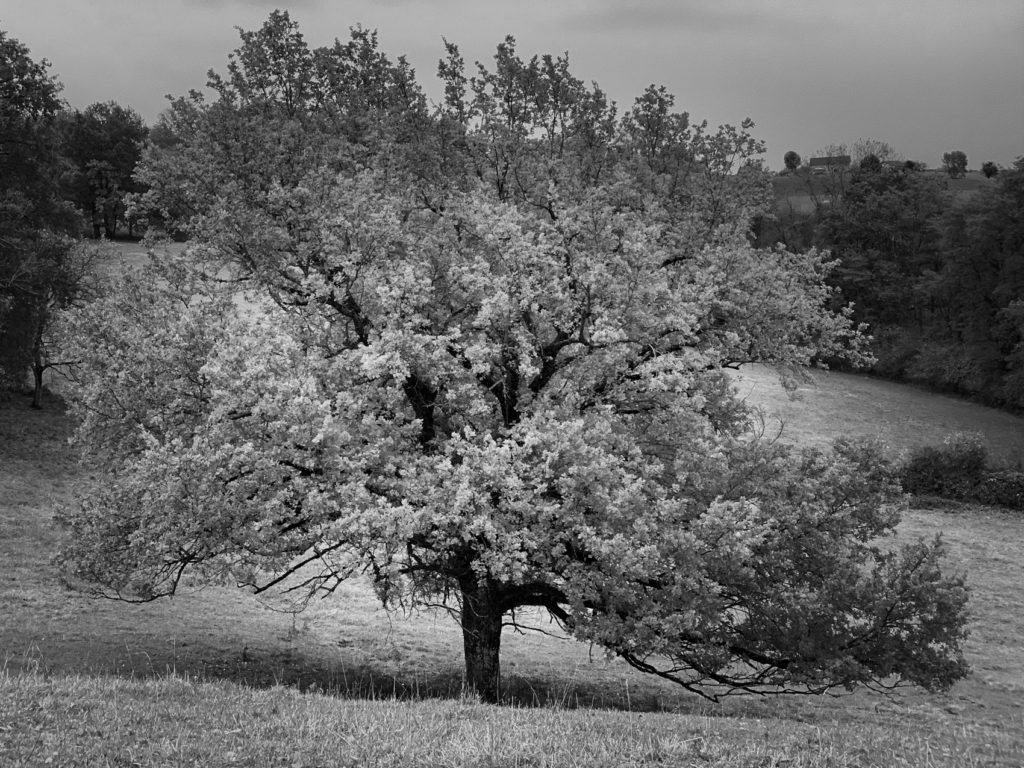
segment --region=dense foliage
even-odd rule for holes
[[[979,435],[956,433],[947,438],[941,447],[927,446],[916,449],[907,460],[903,470],[903,486],[909,493],[934,495],[958,499],[967,499],[986,476],[987,451]]]
[[[445,605],[462,624],[468,686],[490,701],[500,697],[501,630],[528,607],[540,607],[577,638],[600,645],[638,668],[703,693],[806,691],[904,681],[942,689],[964,674],[964,581],[940,573],[941,543],[892,544],[900,497],[897,473],[874,447],[840,442],[831,454],[797,451],[767,437],[730,387],[723,369],[756,360],[793,370],[828,357],[863,361],[863,339],[824,281],[832,266],[817,253],[751,247],[749,224],[773,204],[750,123],[713,130],[676,111],[665,89],[650,87],[621,117],[600,89],[575,78],[565,57],[520,58],[510,37],[499,46],[493,63],[469,74],[454,44],[439,65],[444,103],[430,108],[407,64],[383,56],[373,34],[357,28],[347,42],[311,51],[287,14],[275,12],[258,32],[245,32],[224,76],[211,73],[212,102],[195,92],[174,102],[141,166],[146,208],[192,238],[186,256],[160,264],[158,274],[129,276],[105,298],[67,317],[72,342],[86,358],[78,373],[79,443],[110,479],[62,519],[72,532],[60,557],[67,580],[108,595],[145,600],[173,593],[186,574],[231,580],[255,590],[288,589],[307,597],[331,592],[353,573],[367,574],[387,606]]]
[[[34,61],[26,47],[0,30],[0,392],[10,384],[23,385],[27,373],[32,370],[36,383],[33,404],[40,405],[42,371],[50,364],[45,348],[45,332],[52,310],[62,305],[82,271],[83,259],[72,247],[77,221],[73,209],[61,198],[59,184],[63,160],[57,149],[56,121],[63,102],[59,100],[60,84],[49,74],[47,61]]]
[[[58,125],[62,153],[68,161],[69,168],[63,178],[63,193],[66,199],[73,201],[89,225],[95,238],[117,236],[119,224],[127,228],[129,236],[133,234],[134,223],[127,215],[126,199],[129,194],[143,190],[132,177],[148,135],[148,130],[142,118],[133,110],[113,102],[92,104],[83,110],[66,110],[61,113]]]
[[[828,280],[839,289],[842,302],[853,302],[855,319],[868,325],[873,338],[874,372],[983,398],[990,403],[1017,408],[1024,407],[1024,222],[1024,161],[1019,161],[977,190],[956,194],[943,174],[923,172],[914,165],[863,163],[814,198],[815,210],[809,213],[786,212],[761,230],[761,243],[780,241],[797,250],[813,247],[828,249],[839,263]]]
[[[53,322],[56,312],[85,298],[93,291],[97,250],[80,244],[83,221],[89,221],[95,237],[116,235],[118,222],[125,222],[127,193],[143,189],[131,179],[148,131],[138,114],[115,103],[95,104],[83,111],[69,110],[59,97],[61,84],[49,74],[49,62],[32,60],[29,49],[0,30],[0,392],[23,387],[29,373],[33,381],[33,407],[41,407],[44,371],[67,361],[53,357]]]
[[[943,154],[943,167],[950,176],[955,178],[964,176],[967,169],[967,158],[964,152],[958,150],[949,152]]]
[[[990,466],[987,449],[979,434],[955,433],[946,438],[942,446],[925,446],[917,449],[907,458],[902,471],[902,486],[910,493],[940,497],[963,501],[972,501],[1024,511],[1024,472],[1019,469],[995,468]]]

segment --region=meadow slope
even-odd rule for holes
[[[487,707],[460,699],[461,638],[444,613],[390,616],[381,611],[367,585],[354,581],[332,599],[301,608],[281,600],[259,600],[223,586],[189,590],[172,600],[138,606],[90,599],[63,590],[48,560],[61,537],[50,520],[56,505],[73,503],[77,484],[93,481],[73,463],[65,441],[72,425],[55,398],[44,412],[32,411],[18,398],[0,404],[0,751],[0,765],[209,765],[679,765],[818,766],[919,765],[1024,765],[1024,623],[1024,517],[1003,511],[962,505],[908,511],[900,536],[945,536],[952,566],[967,569],[973,593],[968,657],[974,672],[946,695],[903,689],[887,696],[862,691],[837,697],[731,700],[715,706],[637,673],[596,649],[562,638],[536,616],[532,623],[545,632],[507,633],[502,660],[513,708]],[[1024,420],[905,386],[840,374],[816,373],[792,401],[768,370],[753,368],[735,377],[741,395],[765,409],[767,423],[782,419],[786,439],[821,445],[840,435],[881,436],[895,453],[964,428],[982,432],[995,454],[1008,463],[1020,462]]]

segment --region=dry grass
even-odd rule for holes
[[[950,546],[952,565],[968,569],[973,590],[973,632],[966,651],[975,673],[944,696],[903,689],[888,697],[867,693],[809,699],[736,699],[716,707],[635,672],[582,644],[538,633],[506,634],[502,660],[512,706],[497,709],[461,699],[461,638],[446,615],[387,616],[358,581],[301,613],[221,587],[194,590],[172,600],[141,606],[93,600],[62,590],[47,560],[60,537],[51,524],[53,504],[71,502],[81,477],[65,443],[71,424],[58,406],[39,413],[17,399],[0,404],[0,738],[0,765],[531,766],[1018,766],[1024,764],[1024,605],[1019,588],[1024,581],[1024,517],[968,506],[911,511],[902,526],[903,536],[943,534]],[[880,434],[897,451],[966,428],[982,431],[998,455],[1018,456],[1024,436],[1021,419],[898,385],[836,374],[819,374],[798,401],[789,400],[769,372],[754,368],[737,376],[741,393],[786,420],[786,438],[820,444],[840,434]]]
[[[809,372],[809,381],[799,386],[793,398],[782,386],[777,375],[763,366],[745,366],[732,377],[740,397],[764,410],[769,429],[783,428],[783,439],[799,444],[826,447],[840,436],[880,438],[895,456],[923,445],[940,445],[948,434],[960,431],[977,432],[981,434],[994,461],[1013,466],[1024,464],[1024,418],[958,398],[936,394],[910,385],[903,385],[859,375],[813,370]]]
[[[499,708],[461,699],[440,701],[346,700],[279,687],[257,690],[226,682],[202,683],[180,676],[144,681],[74,676],[0,675],[0,759],[4,765],[123,766],[437,766],[606,766],[610,768],[633,766],[770,767],[964,766],[992,765],[991,755],[977,751],[977,734],[962,726],[940,745],[893,722],[852,728],[838,723],[816,724],[786,720],[579,710]],[[1006,735],[985,734],[1006,743]]]

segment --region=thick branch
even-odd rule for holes
[[[433,441],[437,433],[435,421],[435,404],[437,396],[436,390],[422,378],[414,374],[410,374],[403,383],[403,390],[410,405],[421,424],[419,439],[420,444],[426,447]]]

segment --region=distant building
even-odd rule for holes
[[[809,160],[808,165],[812,173],[822,173],[848,170],[851,165],[851,157],[848,155],[840,155],[836,156],[813,157]]]

